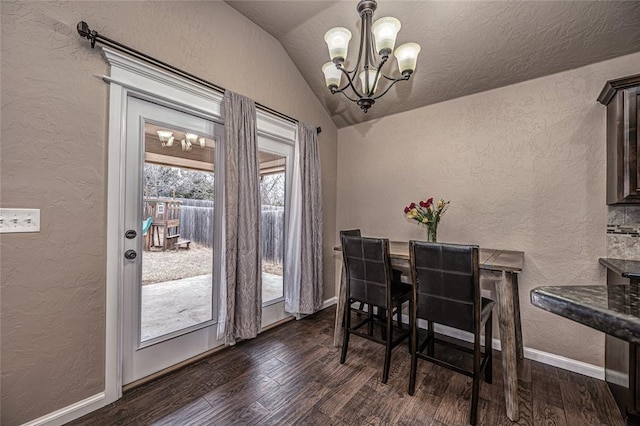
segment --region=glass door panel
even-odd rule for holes
[[[144,245],[142,259],[140,342],[144,344],[157,339],[213,320],[213,262],[214,184],[215,140],[169,127],[145,122],[145,152],[143,182],[143,231]]]
[[[280,155],[259,151],[260,167],[261,218],[262,222],[262,299],[264,305],[283,299],[283,286],[285,218],[285,172],[286,158]]]

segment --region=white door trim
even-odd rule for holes
[[[105,349],[105,392],[104,405],[114,402],[122,396],[122,289],[120,284],[123,278],[122,264],[124,223],[122,215],[124,204],[124,165],[120,161],[124,151],[126,140],[127,97],[131,94],[188,112],[218,122],[223,122],[224,118],[222,94],[103,46],[102,53],[106,61],[110,66],[110,75],[100,77],[110,84],[108,139],[107,218],[106,300]],[[257,129],[259,133],[271,136],[293,144],[297,137],[297,125],[263,111],[257,111]]]
[[[121,160],[125,148],[126,136],[127,97],[133,92],[138,96],[168,105],[173,105],[217,122],[222,121],[222,95],[136,60],[107,48],[102,48],[103,55],[110,66],[110,76],[103,76],[104,81],[110,82],[110,90],[107,183],[107,215],[106,308],[105,365],[105,405],[115,401],[122,396],[122,341],[123,329],[121,284],[123,277],[122,266],[124,222],[122,215],[124,208],[124,164]]]

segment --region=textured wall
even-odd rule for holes
[[[529,291],[536,286],[605,283],[606,276],[597,259],[606,255],[605,152],[605,108],[595,101],[606,80],[638,73],[640,69],[640,53],[423,108],[338,130],[338,229],[360,227],[364,233],[399,240],[426,239],[425,231],[403,217],[403,206],[429,196],[451,199],[451,206],[437,229],[440,241],[478,244],[485,247],[521,250],[525,252],[524,271],[519,279],[524,341],[526,346],[602,366],[604,338],[602,334],[534,307],[529,303]]]
[[[106,177],[108,85],[97,77],[109,72],[101,55],[77,35],[75,26],[81,19],[101,33],[303,121],[324,128],[319,140],[323,170],[325,241],[325,298],[334,296],[333,246],[335,233],[336,150],[337,130],[278,42],[222,2],[107,2],[0,2],[1,21],[1,185],[2,207],[41,208],[41,232],[36,234],[10,234],[1,236],[1,355],[2,361],[1,424],[9,426],[31,420],[103,391],[104,387]]]

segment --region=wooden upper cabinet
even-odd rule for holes
[[[638,125],[640,110],[640,74],[633,76],[607,81],[598,98],[599,102],[607,107],[607,204],[640,204],[640,129]]]

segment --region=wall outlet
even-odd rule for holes
[[[17,233],[40,232],[40,209],[22,209],[0,208],[0,233]]]

